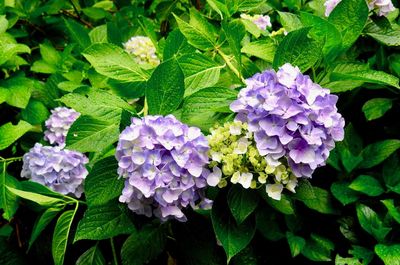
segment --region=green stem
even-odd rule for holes
[[[220,50],[218,49],[217,51],[218,53],[224,60],[228,66],[237,77],[244,83],[245,80],[243,78],[238,70],[232,63],[230,58],[224,53]]]
[[[6,158],[0,157],[0,162],[11,163],[13,162],[22,160],[23,157],[22,156],[18,157]]]
[[[118,265],[118,260],[116,252],[114,243],[113,238],[110,238],[110,242],[113,256],[114,261],[114,265]]]
[[[148,114],[148,108],[147,99],[145,98],[143,109],[139,112],[136,114],[140,115],[143,114],[143,116],[149,115]]]

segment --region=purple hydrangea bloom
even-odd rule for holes
[[[120,135],[116,153],[116,157],[119,163],[118,174],[126,179],[125,186],[119,200],[127,204],[134,213],[150,216],[154,215],[164,221],[174,218],[180,221],[186,221],[186,217],[181,209],[188,206],[197,207],[197,202],[201,208],[211,207],[211,201],[205,198],[203,188],[207,186],[206,178],[209,172],[205,167],[208,162],[208,141],[201,132],[199,128],[186,126],[171,115],[165,116],[147,116],[141,119],[132,117],[132,123]]]
[[[265,156],[268,164],[272,166],[279,165],[285,157],[294,174],[298,177],[310,177],[315,169],[319,166],[324,165],[329,153],[335,147],[335,142],[344,139],[344,118],[337,112],[336,103],[339,98],[335,95],[331,95],[329,90],[323,88],[317,84],[313,83],[309,76],[301,74],[300,69],[289,64],[284,64],[277,72],[270,70],[257,74],[246,80],[247,87],[241,90],[236,101],[231,104],[231,110],[237,113],[236,120],[248,123],[249,131],[253,132],[259,154]]]
[[[59,147],[43,146],[37,142],[34,147],[27,153],[23,157],[23,166],[21,174],[21,177],[30,179],[33,181],[44,185],[55,191],[65,195],[71,194],[78,198],[80,197],[83,191],[83,184],[84,180],[88,174],[88,172],[84,165],[88,163],[88,159],[84,154],[74,151],[63,149]]]
[[[58,107],[50,111],[52,112],[49,118],[45,123],[47,130],[44,132],[45,136],[44,138],[52,144],[56,144],[61,147],[65,147],[65,140],[69,129],[73,123],[80,115],[80,113],[75,111],[75,110],[64,107]]]

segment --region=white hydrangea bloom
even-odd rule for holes
[[[123,44],[126,51],[130,54],[132,54],[136,62],[140,65],[154,67],[160,64],[160,60],[158,58],[156,54],[156,49],[150,38],[143,36],[135,36],[130,38],[127,42]]]
[[[267,184],[266,187],[266,191],[269,197],[273,198],[271,199],[280,200],[281,198],[281,194],[283,190],[283,185],[281,184]]]

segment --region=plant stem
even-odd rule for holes
[[[23,157],[22,156],[18,157],[6,158],[0,157],[0,162],[11,163],[13,162],[22,160]]]
[[[218,54],[222,57],[228,66],[237,77],[244,83],[244,80],[237,68],[233,65],[230,58],[224,53],[219,49],[217,49]]]
[[[114,243],[113,238],[110,238],[110,242],[113,255],[114,263],[114,265],[118,265],[118,260],[116,252]]]

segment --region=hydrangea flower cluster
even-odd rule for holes
[[[336,103],[339,98],[335,95],[331,95],[329,90],[323,88],[317,84],[313,83],[309,76],[301,74],[300,69],[289,64],[284,64],[278,71],[268,70],[257,74],[246,80],[247,87],[241,90],[236,101],[231,104],[231,110],[237,113],[235,120],[248,123],[248,130],[253,133],[257,148],[261,156],[265,156],[268,166],[279,166],[285,158],[295,177],[310,177],[316,168],[325,164],[330,152],[335,146],[335,142],[344,139],[344,118],[337,112]]]
[[[88,172],[84,165],[88,163],[88,158],[81,153],[59,148],[61,147],[42,146],[40,143],[36,143],[34,147],[27,153],[23,157],[23,167],[21,173],[21,177],[30,179],[35,182],[45,185],[55,191],[65,195],[73,195],[78,198],[80,197],[83,191],[83,184],[84,180],[88,174]]]
[[[67,134],[72,124],[80,115],[80,113],[75,111],[75,110],[64,107],[58,107],[52,110],[51,109],[51,114],[49,118],[45,123],[47,129],[44,133],[44,138],[52,144],[55,144],[61,147],[64,147]]]
[[[258,28],[262,30],[266,30],[267,27],[272,27],[271,21],[269,16],[267,15],[256,15],[252,16],[245,14],[241,14],[241,18],[253,22]]]
[[[222,126],[216,126],[210,130],[211,134],[208,137],[210,148],[209,154],[211,158],[209,166],[212,171],[207,178],[207,183],[211,186],[217,185],[221,188],[227,185],[227,177],[232,184],[240,183],[245,189],[252,188],[257,188],[262,185],[266,184],[265,187],[267,193],[272,199],[280,200],[283,187],[294,193],[297,183],[297,179],[284,164],[273,166],[269,165],[265,159],[260,154],[257,149],[252,133],[248,131],[248,127],[246,123],[237,121],[226,123]]]
[[[154,67],[160,64],[160,60],[158,58],[156,54],[156,49],[152,41],[148,37],[142,36],[134,36],[125,43],[123,45],[125,49],[128,53],[133,55],[134,59],[139,65],[146,66]]]
[[[211,207],[211,201],[205,198],[203,188],[207,186],[206,178],[208,172],[206,168],[208,161],[208,141],[199,128],[187,126],[176,119],[173,115],[164,116],[152,116],[148,115],[141,119],[133,117],[131,125],[124,129],[119,138],[116,154],[119,166],[118,171],[119,175],[126,179],[122,194],[119,198],[120,202],[126,203],[133,212],[150,217],[154,215],[164,221],[174,218],[180,221],[186,221],[186,217],[181,209],[189,205],[194,208],[198,206],[205,208]]]
[[[395,8],[391,0],[367,0],[367,3],[370,11],[375,10],[379,11],[377,12],[378,16],[385,16],[390,12],[395,10]],[[326,8],[325,12],[325,16],[329,16],[330,14],[333,10],[341,1],[342,0],[326,0],[324,4]]]

